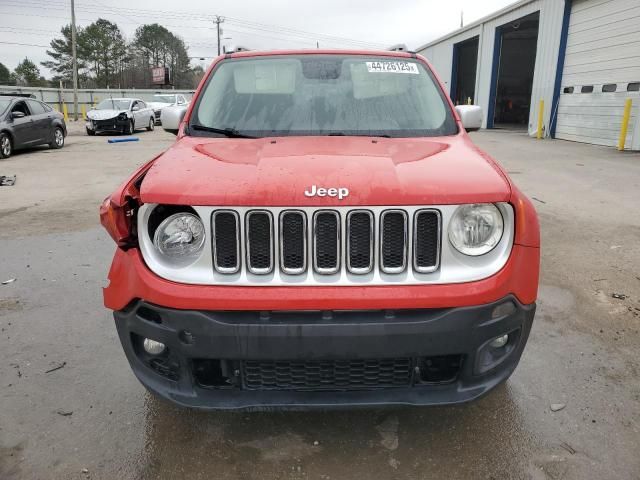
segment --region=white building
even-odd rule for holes
[[[483,107],[485,128],[527,128],[531,136],[536,134],[540,100],[544,100],[543,130],[545,136],[600,145],[617,146],[626,98],[632,98],[631,118],[626,139],[626,149],[640,150],[640,0],[521,0],[493,14],[419,48],[418,52],[430,61],[448,89],[454,103],[473,103]]]

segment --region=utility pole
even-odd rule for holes
[[[75,11],[74,0],[71,0],[71,22],[72,44],[72,56],[73,60],[72,64],[73,72],[73,88],[74,110],[74,120],[77,121],[78,119],[78,76],[76,34],[76,28]]]
[[[221,33],[220,24],[225,22],[225,18],[218,15],[216,15],[215,18],[214,23],[216,24],[217,28],[217,52],[219,56],[221,53]]]

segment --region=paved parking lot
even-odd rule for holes
[[[541,219],[543,250],[539,308],[527,349],[515,374],[507,383],[475,403],[454,407],[317,412],[203,413],[175,408],[150,396],[132,375],[119,343],[110,313],[103,308],[101,295],[114,245],[98,224],[97,205],[137,166],[169,146],[175,137],[161,131],[139,133],[140,142],[108,145],[105,137],[83,137],[76,125],[63,150],[37,149],[0,162],[0,175],[18,174],[18,183],[12,187],[0,187],[0,282],[14,277],[17,281],[0,287],[0,479],[116,479],[199,478],[232,479],[458,479],[640,479],[640,360],[640,155],[560,141],[536,141],[518,133],[478,132],[472,138],[505,166],[515,181],[533,199]],[[553,412],[551,404],[565,405]]]

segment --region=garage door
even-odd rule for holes
[[[625,148],[640,150],[640,43],[640,0],[573,0],[568,33],[566,54],[557,117],[556,138],[610,146],[617,146],[625,101],[631,97],[634,105]]]

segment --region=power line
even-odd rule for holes
[[[24,43],[12,42],[0,41],[0,44],[5,44],[23,46],[41,47],[44,48],[50,48],[50,46],[48,45],[43,45]]]
[[[340,43],[359,44],[363,46],[376,46],[380,47],[385,46],[382,44],[332,35],[308,31],[287,27],[250,21],[234,17],[225,17],[231,22],[247,28],[265,31],[273,33],[287,34],[291,36],[303,37],[316,39],[318,38],[326,42],[335,43]],[[158,17],[166,19],[167,14],[177,18],[189,19],[208,22],[216,19],[214,15],[206,14],[171,11],[155,11],[140,9],[133,9],[129,8],[119,9],[110,8],[95,4],[85,4],[77,8],[88,13],[95,13],[102,12],[121,15],[126,14],[153,17]],[[59,9],[64,8],[62,3],[55,3],[55,0],[49,2],[45,2],[41,0],[28,0],[18,3],[13,0],[8,0],[16,6],[35,8],[40,8],[45,5],[49,8]]]

